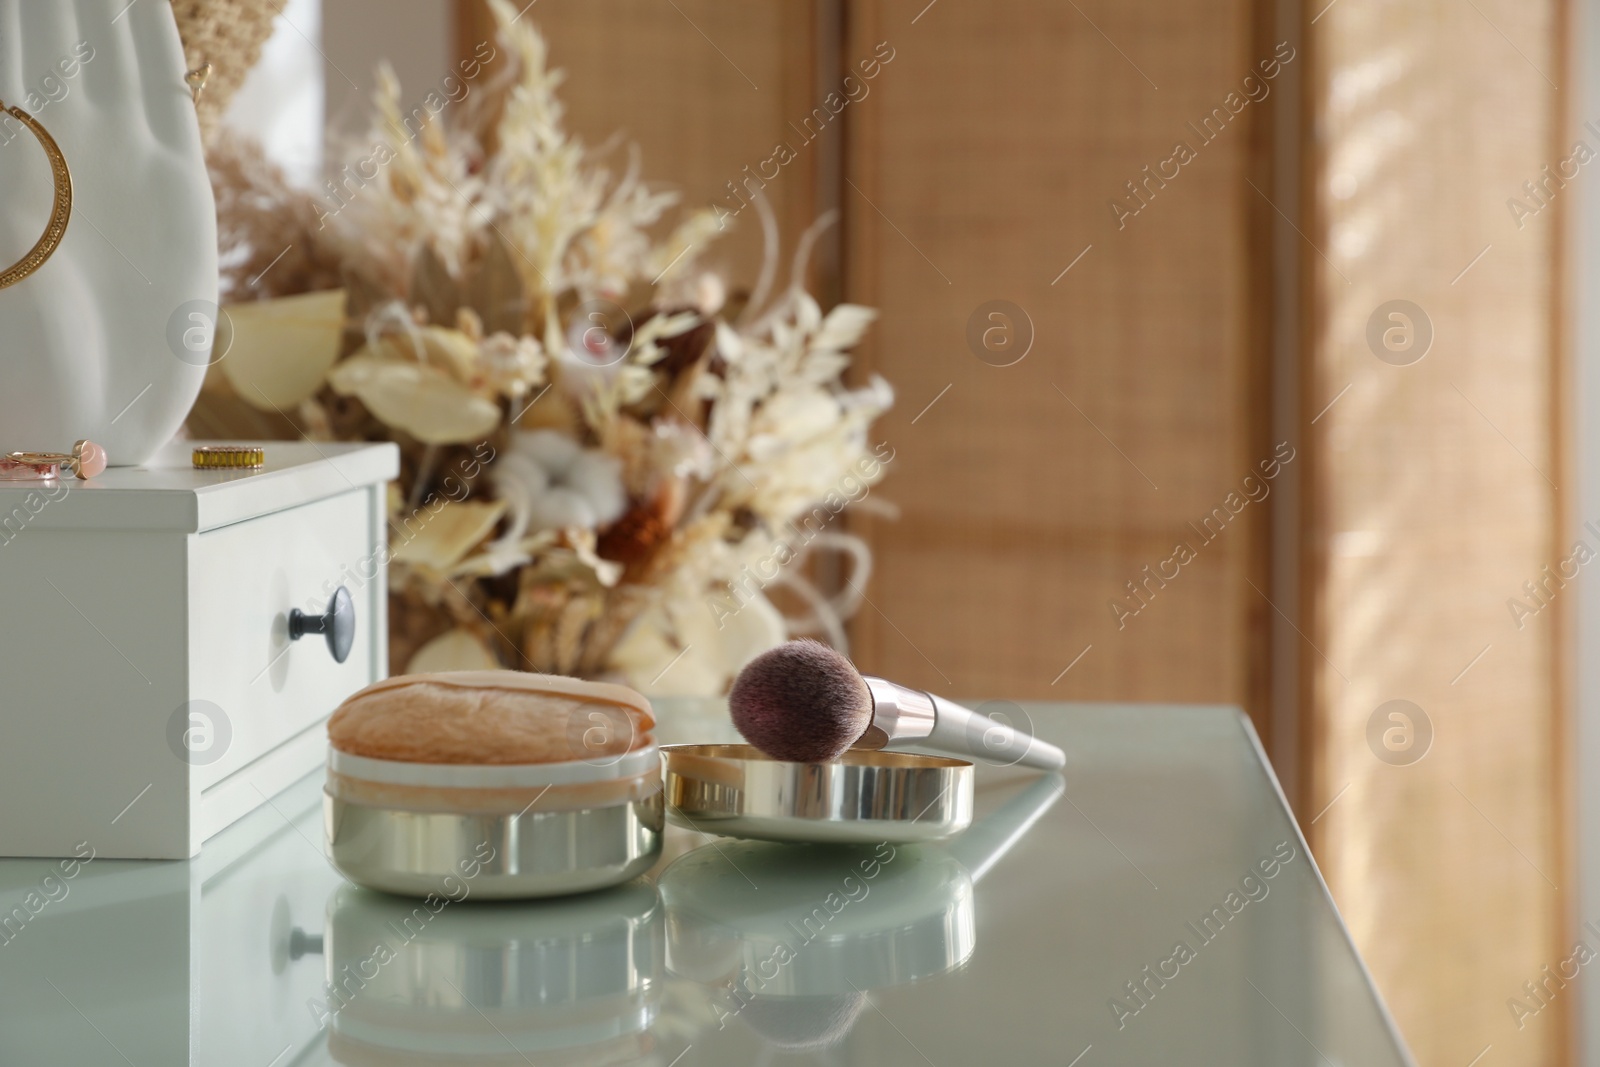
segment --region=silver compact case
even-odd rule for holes
[[[324,801],[326,851],[332,865],[354,883],[375,890],[416,897],[507,899],[566,895],[618,884],[645,872],[662,850],[663,809],[658,750],[652,743],[614,757],[539,764],[471,765],[422,763],[375,759],[330,749]]]
[[[847,750],[838,760],[825,763],[798,763],[773,760],[748,744],[670,745],[662,748],[667,820],[688,829],[725,836],[787,842],[838,843],[909,843],[941,839],[965,830],[973,820],[974,767],[970,762],[951,758],[885,751]]]

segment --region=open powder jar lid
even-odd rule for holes
[[[406,895],[495,899],[557,895],[618,884],[649,868],[659,852],[663,820],[659,760],[652,732],[655,722],[647,699],[626,687],[505,670],[400,676],[374,684],[348,698],[328,720],[330,747],[325,795],[325,835],[330,862],[360,886]]]

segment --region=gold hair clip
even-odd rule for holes
[[[44,149],[52,169],[54,185],[54,204],[50,218],[42,235],[30,251],[18,262],[0,272],[0,290],[15,284],[34,273],[51,257],[63,238],[71,215],[73,203],[73,185],[69,167],[58,145],[48,132],[31,116],[19,106],[6,106],[0,100],[0,111],[11,115],[24,124],[34,135]]]
[[[9,481],[48,480],[58,478],[63,467],[81,481],[96,476],[107,468],[107,456],[103,447],[88,440],[78,440],[71,453],[15,451],[0,457],[0,480]]]

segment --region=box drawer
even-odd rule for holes
[[[193,539],[189,560],[190,739],[191,785],[202,790],[245,766],[329,714],[346,696],[383,676],[385,665],[386,594],[380,547],[385,543],[377,489],[364,488],[199,534]],[[321,615],[334,589],[342,585],[350,592],[355,606],[355,640],[347,660],[337,664],[323,636],[313,633],[291,642],[287,628],[290,609]]]

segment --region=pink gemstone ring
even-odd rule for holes
[[[107,468],[107,457],[104,448],[88,440],[78,440],[70,453],[40,452],[12,452],[0,457],[0,480],[49,480],[58,478],[63,468],[81,480],[97,476]]]

